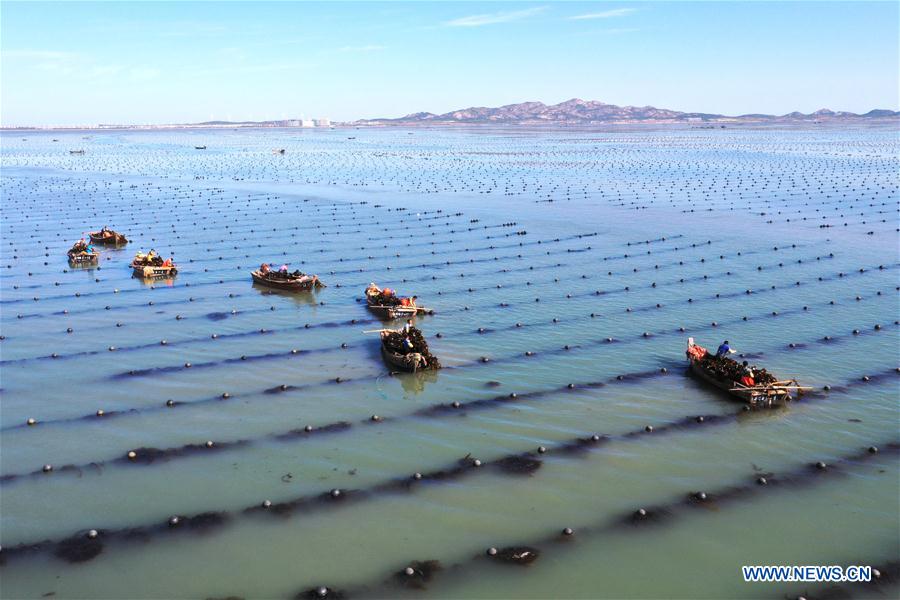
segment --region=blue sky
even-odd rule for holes
[[[812,2],[587,2],[293,3],[189,2],[53,3],[3,1],[0,10],[2,125],[187,122],[212,119],[255,120],[304,116],[346,120],[537,100],[552,104],[574,97],[614,103],[730,114],[808,112],[824,107],[857,112],[898,107],[898,2]]]

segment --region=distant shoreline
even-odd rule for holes
[[[833,119],[819,121],[801,120],[792,121],[750,120],[711,122],[651,121],[579,123],[489,122],[382,122],[336,123],[329,127],[290,127],[259,124],[209,125],[98,126],[36,126],[0,127],[2,133],[78,132],[99,133],[105,132],[218,131],[257,130],[304,132],[317,132],[377,129],[381,130],[392,129],[436,130],[491,129],[553,131],[597,131],[623,129],[644,129],[655,128],[692,130],[753,129],[833,128],[838,127],[900,126],[900,117],[885,117],[881,118]]]

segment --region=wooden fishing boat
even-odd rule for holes
[[[110,230],[102,231],[90,232],[89,233],[90,238],[93,243],[108,245],[124,245],[128,243],[127,238],[122,234]]]
[[[134,262],[132,262],[131,266],[133,270],[133,276],[136,277],[146,279],[152,279],[172,277],[178,273],[176,265],[169,266],[163,265],[145,265]]]
[[[365,290],[367,305],[370,310],[382,319],[387,320],[391,320],[401,318],[407,319],[420,314],[430,313],[429,309],[415,305],[390,304],[386,304],[382,295],[382,289],[374,284],[370,284]]]
[[[201,146],[195,146],[194,148],[198,150],[206,150],[207,148],[206,144]]]
[[[417,314],[418,314],[418,310],[414,307],[378,305],[369,304],[368,308],[382,320],[406,319],[411,318]]]
[[[424,356],[417,352],[411,352],[408,354],[401,354],[390,349],[385,346],[385,339],[390,332],[384,330],[381,334],[381,355],[386,363],[390,366],[403,371],[413,373],[428,366]]]
[[[696,346],[692,338],[688,339],[688,352],[689,370],[695,376],[732,397],[740,400],[753,407],[768,407],[781,405],[792,400],[792,392],[796,391],[800,393],[805,389],[797,384],[796,380],[775,381],[771,383],[751,386],[744,385],[739,381],[719,378],[712,369],[713,362],[717,360],[731,360],[701,357],[691,351]]]
[[[83,155],[85,154],[85,150],[81,149],[79,150],[69,150],[69,154],[72,155]]]
[[[298,276],[289,275],[286,277],[272,271],[265,274],[258,270],[251,272],[253,282],[262,285],[276,289],[288,291],[307,291],[326,286],[315,275],[310,275],[302,274]]]
[[[77,252],[71,249],[67,254],[69,263],[73,265],[81,265],[96,264],[99,259],[99,252],[91,252],[83,251]]]
[[[381,354],[387,364],[391,367],[402,371],[413,372],[426,369],[441,369],[440,363],[430,352],[421,331],[411,326],[408,333],[403,329],[396,330],[386,329],[379,330],[381,341]],[[403,349],[402,340],[407,337],[414,343],[412,350]]]

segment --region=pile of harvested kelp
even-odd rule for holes
[[[397,306],[401,304],[402,299],[390,290],[389,289],[376,292],[367,292],[370,304],[377,306]]]
[[[701,363],[705,370],[717,379],[721,381],[735,382],[740,380],[745,374],[745,369],[742,364],[728,357],[708,357]],[[758,368],[754,364],[751,368],[753,373],[753,378],[756,385],[768,385],[778,381],[775,377],[762,368]]]
[[[385,348],[391,352],[404,355],[414,352],[421,354],[427,361],[426,369],[440,369],[441,366],[438,360],[430,351],[427,342],[419,329],[410,325],[408,334],[404,329],[386,332],[382,337]],[[411,350],[404,348],[403,341],[408,336],[413,347]]]

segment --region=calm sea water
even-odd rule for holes
[[[895,564],[900,558],[898,431],[898,141],[896,128],[797,130],[616,130],[612,131],[412,130],[97,132],[3,133],[2,142],[0,481],[0,595],[5,598],[165,598],[337,596],[468,598],[773,598],[828,592],[821,584],[744,584],[739,571],[743,564]],[[815,389],[784,409],[751,412],[686,375],[683,352],[688,335],[710,348],[726,339],[752,362]],[[445,369],[435,373],[390,375],[378,352],[377,322],[361,302],[369,281],[415,295],[436,313],[416,320]],[[313,294],[283,295],[252,286],[248,272],[266,260],[319,275],[328,287]],[[99,269],[69,269],[64,253],[75,239],[106,224],[132,240],[122,249],[103,248]],[[127,263],[137,250],[153,248],[177,261],[178,277],[152,283],[133,279]],[[485,551],[523,546],[539,556],[528,565],[504,564]],[[895,596],[897,587],[843,585],[855,597]]]

